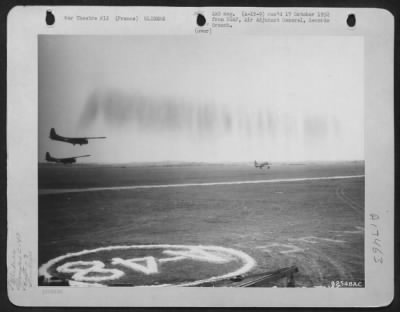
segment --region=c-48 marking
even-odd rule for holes
[[[179,286],[192,286],[228,278],[246,273],[255,266],[255,260],[248,255],[238,250],[216,246],[167,245],[133,245],[129,246],[111,246],[67,254],[53,259],[41,266],[38,273],[45,278],[51,278],[54,273],[66,275],[71,282],[70,285],[78,283],[96,286],[101,285],[107,286],[107,282],[120,279],[125,276],[129,271],[138,273],[144,276],[155,276],[162,273],[159,267],[166,264],[173,265],[175,262],[178,268],[181,262],[186,261],[186,267],[195,267],[197,263],[207,263],[210,265],[222,265],[229,264],[232,266],[240,266],[235,271],[216,276],[212,276],[194,281],[184,281],[185,276],[182,277],[182,282],[174,285]],[[143,256],[138,257],[129,258],[115,257],[105,261],[107,265],[103,262],[97,259],[92,259],[97,253],[106,252],[111,252],[114,254],[119,251],[126,252],[126,251],[137,252]],[[79,260],[77,261],[65,261],[71,258],[88,258],[89,254],[90,261]],[[144,250],[149,254],[143,257]]]

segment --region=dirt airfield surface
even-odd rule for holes
[[[205,164],[121,166],[89,165],[66,166],[60,165],[39,165],[39,265],[49,276],[91,284],[114,286],[146,286],[169,285],[200,286],[236,286],[231,278],[235,276],[255,276],[295,265],[299,271],[294,275],[296,287],[331,286],[332,282],[351,282],[363,287],[364,276],[364,162],[327,163],[277,164],[268,169],[256,169],[250,164]],[[66,189],[88,189],[99,187],[103,190],[60,193]],[[139,189],[117,189],[125,186],[147,186]],[[263,180],[280,180],[264,184]],[[247,181],[262,181],[259,183],[240,183]],[[45,190],[53,190],[53,194],[45,194]],[[307,178],[324,178],[318,180]]]

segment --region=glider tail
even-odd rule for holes
[[[49,152],[46,152],[46,158],[45,156],[46,161],[53,161],[54,159],[50,154]]]
[[[51,128],[50,133],[50,138],[56,138],[57,136],[56,132],[54,128]]]

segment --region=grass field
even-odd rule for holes
[[[96,253],[75,255],[59,261],[58,266],[70,262],[77,262],[60,273],[54,264],[48,271],[59,278],[70,278],[73,273],[91,266],[87,261],[101,260],[107,268],[118,268],[126,273],[123,278],[100,283],[110,285],[117,282],[128,285],[184,284],[226,274],[237,269],[247,261],[221,250],[205,249],[192,258],[178,255],[196,252],[181,246],[215,246],[243,252],[256,262],[244,275],[255,275],[294,265],[299,269],[294,278],[298,287],[329,286],[332,281],[364,281],[364,178],[282,181],[274,183],[198,185],[204,183],[343,176],[355,176],[364,175],[364,162],[342,162],[344,163],[283,164],[260,170],[248,164],[214,165],[197,164],[160,166],[39,166],[39,265],[65,254],[113,246],[145,245],[150,246],[171,245],[166,253],[164,247],[152,247],[151,251],[142,249],[128,250],[101,250]],[[168,184],[194,184],[186,187],[181,186],[75,192],[74,189],[102,187],[167,185]],[[122,266],[113,264],[111,259],[116,258],[135,259],[136,263],[144,261],[139,269],[128,270]],[[86,273],[88,277],[106,277],[113,273],[100,270]],[[228,278],[213,282],[214,286],[235,285]],[[158,262],[158,270],[152,267],[152,259],[147,259],[150,253]],[[64,189],[73,189],[66,193],[56,193]],[[170,258],[160,265],[169,252]],[[52,190],[55,194],[47,194],[47,190]]]

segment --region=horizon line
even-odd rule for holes
[[[115,162],[86,162],[74,163],[73,166],[80,165],[130,165],[153,164],[160,164],[158,165],[167,164],[240,164],[249,163],[253,164],[255,161],[259,162],[263,162],[267,161],[271,164],[291,164],[314,163],[351,162],[365,162],[365,159],[360,159],[338,160],[305,160],[283,161],[260,160],[254,159],[256,160],[236,161],[177,161],[173,160],[157,161],[141,161],[123,162],[119,163]],[[60,165],[54,163],[43,161],[39,161],[38,164],[43,165],[47,164],[50,165]]]

